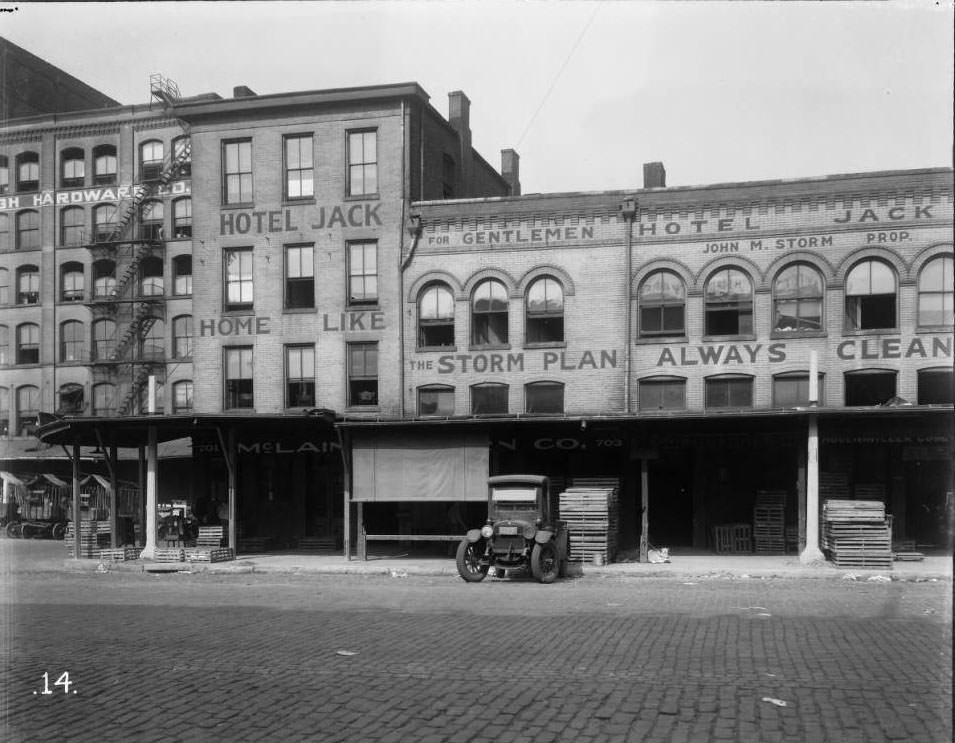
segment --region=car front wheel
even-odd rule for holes
[[[456,555],[456,565],[460,576],[467,582],[481,582],[488,574],[489,565],[480,563],[483,554],[482,541],[473,543],[465,539],[459,543]]]
[[[556,548],[553,543],[546,543],[544,544],[535,544],[532,551],[531,558],[531,568],[532,574],[540,583],[551,583],[555,581],[558,576],[560,568],[559,563],[560,563]]]

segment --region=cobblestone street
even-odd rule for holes
[[[2,590],[4,684],[1,738],[6,741],[381,741],[519,743],[641,741],[947,742],[951,740],[951,584],[783,580],[572,579],[546,586],[520,579],[490,580],[471,586],[453,577],[169,575],[7,574]],[[70,687],[54,684],[68,671]]]

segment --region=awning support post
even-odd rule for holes
[[[72,455],[72,479],[73,501],[72,509],[73,513],[74,541],[74,559],[80,559],[81,555],[81,521],[80,498],[80,447],[78,443],[74,443]]]
[[[145,546],[141,556],[146,559],[151,559],[155,557],[157,533],[157,453],[158,447],[156,426],[149,426],[147,430],[146,465],[146,525]]]
[[[800,563],[807,564],[824,561],[824,556],[819,547],[819,507],[818,416],[815,410],[818,403],[817,351],[810,351],[809,403],[812,410],[809,414],[808,419],[806,488],[806,532],[805,547],[800,554]]]

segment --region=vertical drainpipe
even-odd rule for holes
[[[637,207],[635,198],[627,198],[620,206],[620,213],[623,218],[625,226],[625,291],[624,296],[626,304],[625,318],[626,322],[625,351],[625,372],[623,412],[629,414],[631,410],[631,379],[632,357],[632,298],[631,285],[633,234],[633,225]]]

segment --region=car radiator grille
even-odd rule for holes
[[[507,554],[510,549],[511,554],[516,556],[521,554],[525,545],[525,539],[521,536],[495,536],[492,545],[494,552],[498,554]]]

